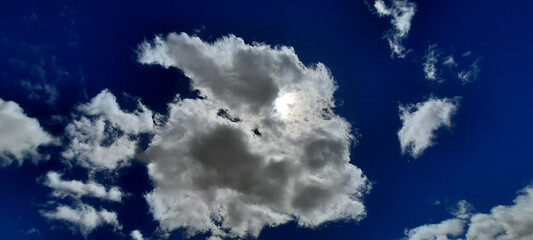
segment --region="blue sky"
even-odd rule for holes
[[[367,1],[277,1],[261,2],[239,1],[111,1],[16,1],[0,3],[0,191],[0,232],[4,239],[185,239],[188,230],[192,239],[223,238],[292,239],[514,239],[530,239],[533,222],[533,167],[531,141],[533,134],[533,93],[531,60],[533,35],[532,4],[527,1]]]

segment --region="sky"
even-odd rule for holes
[[[307,1],[49,1],[1,1],[0,7],[0,233],[3,239],[348,239],[378,240],[495,239],[533,239],[533,126],[533,91],[531,62],[533,35],[532,3],[528,1],[393,0]]]

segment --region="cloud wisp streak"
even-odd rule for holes
[[[375,0],[374,7],[377,12],[378,16],[383,17],[390,17],[393,28],[387,31],[384,36],[387,40],[392,51],[391,53],[391,57],[405,58],[405,57],[409,51],[404,47],[402,42],[408,35],[409,31],[411,27],[411,22],[416,12],[416,4],[412,2],[405,0],[394,0],[390,6],[387,6],[383,0]]]

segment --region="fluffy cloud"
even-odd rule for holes
[[[478,58],[471,64],[469,69],[459,72],[457,76],[462,82],[464,84],[470,83],[471,81],[476,80],[481,69],[478,64],[480,59]]]
[[[433,81],[438,82],[442,82],[445,81],[441,78],[439,76],[438,70],[436,65],[438,61],[438,58],[440,54],[437,50],[437,46],[438,45],[434,44],[430,45],[424,57],[425,61],[423,64],[423,68],[425,75],[425,79]],[[453,61],[453,58],[450,59]]]
[[[393,28],[386,32],[384,36],[388,41],[390,47],[392,51],[391,55],[392,57],[396,56],[400,58],[404,58],[408,52],[403,45],[402,42],[407,36],[409,32],[411,25],[411,21],[416,11],[416,4],[412,2],[405,0],[393,0],[392,5],[387,7],[383,0],[375,0],[374,7],[380,17],[390,17]]]
[[[67,196],[71,196],[78,199],[84,196],[89,196],[101,199],[112,201],[120,202],[123,194],[119,188],[113,187],[108,190],[102,185],[94,182],[83,183],[83,182],[75,180],[71,180],[69,181],[61,179],[62,175],[56,172],[51,171],[46,174],[44,185],[45,185],[53,189],[52,196],[63,198]]]
[[[134,240],[142,240],[144,239],[143,236],[139,230],[133,230],[130,234],[131,238]]]
[[[509,206],[496,206],[487,214],[480,213],[472,215],[468,214],[459,215],[454,218],[446,220],[438,224],[434,224],[424,225],[411,230],[406,231],[406,239],[410,240],[427,239],[458,239],[479,240],[524,240],[533,238],[533,186],[528,186],[522,190],[520,195],[514,200],[514,204]]]
[[[25,159],[30,160],[34,163],[44,159],[48,159],[49,156],[39,154],[38,147],[42,145],[52,144],[54,142],[54,138],[42,129],[37,119],[26,116],[22,108],[17,103],[0,99],[0,166],[6,166],[12,164],[15,160],[20,165]]]
[[[151,42],[143,42],[139,48],[139,62],[147,64],[154,64],[181,69],[191,79],[191,87],[200,91],[203,98],[195,99],[177,99],[169,105],[169,115],[166,123],[154,131],[154,137],[144,156],[148,161],[149,174],[154,184],[154,190],[146,195],[150,210],[163,229],[170,231],[179,228],[186,228],[189,235],[210,231],[213,238],[257,236],[265,226],[274,226],[294,220],[302,227],[315,227],[327,221],[361,219],[366,213],[360,198],[369,189],[369,185],[361,170],[350,163],[350,147],[353,140],[350,123],[333,113],[334,102],[333,94],[337,87],[328,69],[322,64],[304,67],[291,47],[272,47],[261,43],[246,44],[243,40],[231,35],[208,44],[197,37],[174,33],[164,37],[157,37]]]
[[[78,203],[74,208],[67,206],[63,205],[59,206],[54,210],[50,211],[41,211],[41,215],[50,220],[56,220],[65,222],[69,224],[73,231],[78,231],[85,237],[91,232],[95,229],[101,226],[106,225],[111,225],[116,229],[120,229],[122,228],[117,219],[117,215],[115,212],[111,212],[104,209],[98,211],[93,207],[89,205],[81,203]]]
[[[398,132],[402,153],[408,152],[412,157],[417,158],[427,148],[433,145],[433,141],[435,137],[435,131],[442,127],[451,127],[451,118],[455,113],[459,104],[459,97],[453,98],[442,98],[444,99],[431,98],[424,102],[414,104],[404,105],[400,104],[399,108],[400,112],[400,118],[402,121],[402,127]]]
[[[116,100],[115,96],[108,91],[104,90],[89,102],[78,107],[80,117],[67,125],[65,132],[67,137],[70,141],[69,145],[62,155],[67,160],[74,161],[84,167],[94,169],[113,169],[119,166],[126,164],[129,159],[133,157],[137,149],[138,134],[145,132],[151,132],[154,127],[152,112],[139,102],[138,109],[133,112],[126,112],[121,110]]]

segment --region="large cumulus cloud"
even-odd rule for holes
[[[366,213],[360,197],[369,189],[369,185],[361,170],[350,163],[350,149],[353,139],[350,124],[344,119],[334,114],[332,109],[335,105],[333,94],[336,89],[336,84],[328,69],[322,64],[304,66],[291,47],[274,47],[261,43],[247,44],[241,39],[231,35],[209,44],[196,37],[172,33],[165,37],[157,37],[151,42],[143,42],[139,48],[139,62],[146,64],[158,64],[162,66],[179,68],[190,78],[192,89],[197,89],[203,97],[196,99],[177,99],[169,105],[168,121],[154,130],[155,137],[143,156],[148,162],[149,174],[154,183],[154,190],[146,195],[152,213],[163,229],[170,231],[185,227],[190,235],[209,231],[213,237],[233,237],[258,236],[264,226],[275,226],[290,221],[297,221],[300,226],[314,227],[327,221],[361,219]]]

